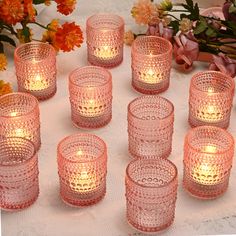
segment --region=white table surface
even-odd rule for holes
[[[130,160],[127,149],[128,138],[127,133],[127,106],[130,101],[140,95],[131,88],[130,48],[125,46],[124,51],[124,60],[121,65],[111,70],[113,78],[113,117],[111,123],[100,129],[89,131],[85,131],[75,128],[72,124],[70,118],[70,106],[68,96],[68,73],[77,67],[87,65],[86,44],[84,43],[82,48],[67,54],[59,53],[57,57],[58,71],[58,90],[55,96],[49,100],[40,103],[41,119],[41,130],[42,146],[39,152],[40,188],[40,194],[38,200],[28,209],[14,213],[2,212],[2,236],[66,236],[138,236],[143,235],[130,227],[126,222],[125,214],[124,175],[126,166]],[[206,69],[206,65],[197,63],[195,69],[190,74],[183,74],[173,67],[171,75],[171,83],[169,89],[161,95],[171,100],[175,107],[175,117],[173,141],[173,151],[169,158],[177,165],[179,173],[179,180],[178,197],[176,207],[176,217],[172,227],[159,235],[185,235],[214,234],[231,234],[236,233],[236,163],[233,167],[228,191],[219,199],[208,201],[198,200],[188,195],[182,188],[183,150],[183,144],[184,136],[189,128],[188,121],[188,93],[191,76],[198,71]],[[96,205],[80,209],[67,206],[60,200],[56,158],[56,148],[58,143],[63,137],[77,132],[86,132],[93,133],[104,139],[108,147],[108,162],[107,193],[104,199]],[[98,12],[112,12],[117,13],[124,17],[128,28],[133,27],[134,23],[129,14],[133,1],[129,0],[90,0],[84,1],[80,0],[77,9],[69,18],[85,26],[85,21],[88,16]],[[12,60],[7,71],[0,73],[0,77],[12,82],[16,87],[16,81],[12,74],[14,70]],[[229,130],[236,137],[236,107],[234,103]],[[58,15],[48,10],[44,10],[39,16],[42,22],[47,22]]]

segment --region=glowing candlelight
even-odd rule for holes
[[[157,73],[154,70],[150,69],[148,71],[143,73],[141,77],[142,80],[146,83],[150,84],[154,84],[161,81],[160,77],[158,75],[157,77]]]
[[[28,89],[32,91],[44,90],[44,89],[48,88],[49,85],[48,84],[46,80],[46,79],[39,75],[36,75],[32,80],[31,78],[28,85],[27,83],[26,89]]]
[[[117,56],[117,52],[112,48],[108,46],[100,46],[102,47],[98,48],[94,51],[95,56],[97,56],[99,58],[106,59],[104,60],[109,60],[116,57]]]
[[[18,115],[18,112],[12,112],[11,111],[10,116],[14,117]]]

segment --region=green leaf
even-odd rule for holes
[[[33,4],[37,5],[42,4],[46,1],[44,0],[33,0]]]
[[[198,35],[199,34],[205,31],[208,27],[206,22],[202,21],[201,21],[197,23],[197,25],[194,29],[194,34]]]
[[[180,16],[181,21],[183,18],[189,18],[189,15],[185,14],[186,13],[181,13]]]
[[[15,41],[11,38],[5,35],[0,35],[0,41],[9,43],[10,44],[15,47],[16,47]]]
[[[216,31],[212,28],[208,28],[206,31],[206,35],[209,37],[216,37],[217,35]]]
[[[179,30],[179,21],[177,20],[173,21],[171,21],[171,23],[169,24],[170,28],[171,26],[174,31],[174,36]]]
[[[193,0],[186,0],[187,5],[193,9]]]

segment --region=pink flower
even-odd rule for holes
[[[209,69],[212,70],[219,71],[232,77],[235,77],[236,73],[236,60],[234,60],[230,58],[224,54],[223,53],[219,53],[218,56],[213,55],[213,62],[209,65]]]
[[[191,32],[187,33],[189,34],[185,34],[181,33],[174,36],[175,43],[174,44],[174,52],[176,63],[183,66],[184,69],[187,70],[191,69],[193,64],[193,61],[197,60],[199,53],[199,47],[198,43]]]
[[[149,27],[146,33],[146,35],[149,35],[162,37],[170,41],[172,40],[173,34],[173,29],[166,27],[164,27],[163,22],[160,22],[156,25],[149,25]]]

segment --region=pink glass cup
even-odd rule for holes
[[[174,123],[174,107],[172,103],[168,100],[162,97],[155,95],[146,95],[137,98],[130,102],[128,106],[128,130],[129,148],[129,152],[133,157],[138,158],[157,158],[159,157],[166,158],[170,155],[172,148],[173,125]]]
[[[58,152],[58,171],[60,183],[60,193],[62,198],[64,202],[74,206],[86,206],[94,204],[98,202],[105,196],[106,190],[107,159],[107,150],[105,142],[97,136],[90,134],[81,133],[79,134],[72,135],[63,139],[58,145],[57,154]]]
[[[39,42],[31,42],[29,43],[23,44],[17,47],[15,51],[14,57],[15,63],[16,73],[18,85],[18,90],[21,92],[26,92],[32,94],[40,100],[44,100],[49,98],[53,96],[56,92],[56,54],[54,48],[50,44]]]
[[[169,85],[170,74],[172,61],[172,44],[167,40],[163,38],[154,36],[140,36],[133,42],[132,47],[131,53],[132,61],[132,86],[138,91],[145,94],[157,94],[162,92],[168,89]]]
[[[34,203],[38,197],[39,192],[38,173],[38,159],[34,145],[31,141],[21,138],[11,137],[13,138],[0,139],[0,187],[0,208],[4,210],[19,210],[28,207]]]
[[[113,67],[117,66],[122,62],[123,58],[123,50],[124,28],[124,20],[120,16],[111,14],[97,14],[88,18],[86,28],[87,40],[87,44],[88,60],[92,65],[104,67]]]
[[[205,72],[201,72],[194,75],[191,81],[190,87],[189,104],[189,122],[192,127],[200,126],[205,125],[210,125],[220,127],[226,129],[229,125],[232,105],[234,93],[235,84],[233,78],[224,74],[220,72],[214,71],[207,71]]]
[[[110,72],[105,69],[100,67],[91,66],[87,66],[76,69],[72,72],[69,77],[69,88],[71,108],[71,117],[72,121],[77,127],[86,128],[97,128],[102,127],[108,124],[112,117],[112,77]]]
[[[184,164],[183,185],[185,189],[192,195],[198,198],[206,199],[210,199],[218,197],[222,194],[227,190],[234,153],[234,140],[232,136],[224,129],[212,126],[199,126],[189,131],[185,138],[184,151]]]
[[[175,216],[175,205],[177,197],[177,184],[178,186],[177,168],[173,163],[166,159],[158,158],[160,159],[138,159],[131,161],[126,170],[125,184],[126,186],[126,213],[129,224],[140,231],[147,233],[154,233],[165,229],[171,225]]]
[[[37,99],[33,96],[29,94],[25,93],[12,93],[0,96],[0,137],[21,137],[32,141],[34,144],[37,151],[39,150],[41,144],[40,131],[40,121],[39,104]]]

